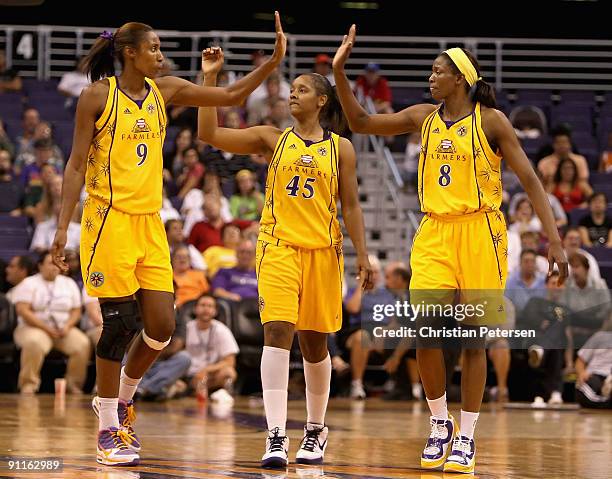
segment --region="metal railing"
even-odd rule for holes
[[[392,87],[425,88],[433,60],[440,51],[452,46],[465,46],[477,54],[483,77],[498,89],[562,89],[607,91],[612,90],[612,40],[485,38],[385,36],[359,36],[347,65],[347,74],[354,76],[361,73],[366,62],[374,60],[381,65],[381,74],[387,77]],[[85,54],[103,29],[86,27],[0,25],[0,48],[6,49],[8,65],[17,68],[23,76],[44,79],[57,78],[74,67],[75,57]],[[224,47],[228,69],[238,72],[250,71],[252,51],[262,49],[270,53],[274,43],[274,33],[233,31],[183,32],[159,30],[164,54],[175,62],[177,75],[192,78],[199,72],[202,49],[214,43]],[[288,48],[284,69],[290,78],[311,70],[315,55],[322,52],[333,56],[342,35],[288,35]]]

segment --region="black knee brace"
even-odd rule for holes
[[[136,333],[142,329],[142,325],[137,301],[133,300],[125,302],[105,302],[101,304],[101,308],[103,320],[103,327],[101,337],[97,344],[96,351],[97,356],[101,358],[113,361],[121,361],[124,355],[128,345]]]

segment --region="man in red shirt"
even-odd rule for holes
[[[377,113],[393,113],[392,102],[392,93],[386,78],[379,74],[380,67],[377,63],[369,62],[365,68],[365,74],[358,77],[356,88],[357,92],[361,91],[365,96],[369,97],[373,100]]]
[[[220,215],[221,203],[219,196],[215,194],[206,194],[204,198],[203,210],[206,219],[195,224],[192,229],[189,236],[188,243],[194,245],[201,253],[211,246],[222,246],[221,232],[223,227],[226,223],[222,220]],[[230,223],[238,226],[241,230],[250,226],[252,222],[243,220],[235,220]]]

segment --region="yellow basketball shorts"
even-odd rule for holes
[[[135,215],[128,214],[109,207],[107,203],[88,197],[84,203],[81,227],[80,259],[83,278],[87,293],[94,297],[110,298],[130,296],[140,289],[173,292],[173,277],[168,243],[163,223],[158,213]]]
[[[423,219],[414,237],[410,260],[412,272],[410,287],[412,304],[455,304],[452,315],[459,321],[465,320],[465,325],[489,325],[505,323],[504,301],[503,297],[507,273],[507,234],[505,221],[501,212],[494,211],[469,214],[449,218],[428,213]]]
[[[336,332],[340,329],[342,322],[342,300],[343,258],[340,246],[313,250],[259,240],[256,253],[256,263],[258,283],[260,316],[263,324],[272,321],[283,321],[293,323],[297,330],[308,330],[326,333]]]

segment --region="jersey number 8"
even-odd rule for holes
[[[451,182],[451,175],[450,177],[451,170],[451,166],[448,164],[444,164],[440,166],[440,176],[438,179],[438,183],[443,187],[447,187]]]

